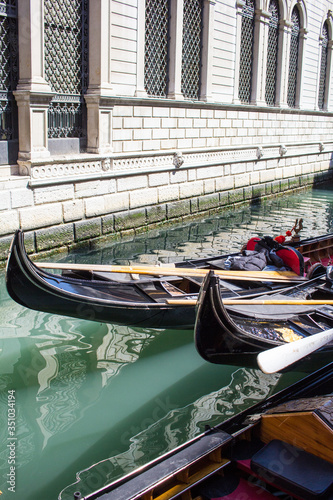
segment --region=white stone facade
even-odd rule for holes
[[[275,105],[270,107],[265,101],[265,87],[270,0],[258,0],[255,5],[252,80],[250,102],[245,104],[240,101],[238,92],[240,75],[242,9],[246,1],[203,0],[202,57],[199,99],[184,99],[181,80],[183,21],[183,0],[171,0],[168,96],[149,96],[145,87],[145,0],[89,0],[89,84],[84,97],[87,108],[87,142],[84,152],[51,154],[47,130],[47,111],[54,92],[45,78],[44,53],[43,0],[18,0],[19,52],[20,79],[14,93],[18,106],[18,125],[19,143],[17,164],[0,166],[0,238],[6,246],[15,229],[20,228],[34,235],[33,251],[47,249],[38,244],[38,234],[53,229],[63,235],[53,245],[67,244],[87,238],[134,229],[173,218],[175,204],[179,203],[182,216],[311,184],[329,177],[332,166],[333,138],[333,105],[331,60],[333,33],[332,2],[327,0],[282,0],[278,1],[280,13]],[[288,75],[292,12],[296,5],[299,12],[301,27],[300,31],[295,106],[288,106]],[[323,108],[318,107],[322,33],[324,22],[329,32]]]

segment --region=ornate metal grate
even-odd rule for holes
[[[17,16],[17,9],[16,0],[1,0],[0,3],[0,98],[0,140],[6,141],[17,138],[17,106],[13,94],[18,82],[18,39]]]
[[[275,102],[276,94],[276,77],[277,71],[278,49],[279,27],[279,6],[277,0],[271,0],[269,6],[269,11],[271,15],[269,23],[268,36],[267,59],[266,79],[265,94],[265,100],[268,105],[274,106]]]
[[[48,119],[48,134],[50,138],[71,137],[81,137],[85,135],[85,120],[86,112],[83,94],[87,88],[88,72],[88,0],[44,0],[45,34],[45,66],[46,78],[51,87],[57,94],[52,100],[49,108]]]
[[[295,107],[296,103],[297,76],[298,61],[299,43],[300,21],[300,16],[298,8],[295,6],[292,12],[291,22],[292,22],[291,32],[290,53],[288,83],[287,102],[290,107]]]
[[[254,35],[254,26],[255,4],[254,0],[245,0],[246,2],[243,7],[242,14],[241,39],[240,65],[239,72],[239,89],[238,93],[240,101],[244,103],[249,103],[251,98],[252,80],[253,55]]]
[[[169,19],[169,0],[146,0],[145,33],[145,88],[149,96],[166,97],[168,92],[168,59]]]
[[[323,26],[322,35],[322,47],[321,51],[320,72],[319,88],[318,99],[318,105],[319,109],[324,109],[325,101],[326,82],[327,72],[328,47],[329,38],[328,26],[326,21]]]
[[[198,100],[200,96],[201,59],[202,39],[202,27],[203,5],[202,0],[184,0],[183,9],[183,33],[182,56],[182,65],[181,90],[184,97],[188,99]]]

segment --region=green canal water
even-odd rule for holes
[[[80,320],[28,310],[13,302],[6,292],[4,271],[0,275],[0,316],[1,320],[0,343],[0,481],[1,499],[39,500],[72,499],[76,490],[86,495],[123,476],[203,433],[206,424],[213,426],[305,376],[294,371],[284,375],[265,375],[258,370],[209,364],[199,357],[195,349],[192,331],[147,330]],[[88,252],[83,250],[67,255],[59,255],[53,259],[71,262],[111,263],[126,264],[135,262],[148,263],[167,262],[237,250],[253,235],[282,234],[293,226],[296,218],[302,217],[304,221],[303,237],[333,232],[333,189],[328,185],[323,189],[316,189],[233,210],[192,222],[157,230],[117,243],[105,243]]]

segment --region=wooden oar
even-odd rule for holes
[[[333,340],[333,329],[330,329],[299,340],[281,345],[277,347],[261,352],[257,357],[257,362],[259,367],[264,373],[271,374],[278,372],[297,362],[306,356],[314,352]]]
[[[87,264],[52,263],[36,262],[35,265],[41,268],[50,269],[75,270],[82,271],[108,272],[113,273],[123,273],[147,275],[166,276],[193,277],[205,277],[210,269],[190,268],[162,267],[163,266],[143,266],[135,265],[131,266],[111,265]],[[290,271],[281,272],[277,271],[237,271],[225,270],[227,271],[214,270],[216,275],[223,279],[258,281],[285,282],[294,281],[303,281],[307,279],[302,277]]]
[[[280,300],[276,299],[243,299],[235,297],[231,299],[224,299],[223,302],[224,305],[333,305],[333,300],[306,300],[284,299]],[[196,299],[171,298],[166,300],[167,304],[178,305],[194,305],[198,302]]]

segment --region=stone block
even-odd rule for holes
[[[1,191],[0,202],[0,210],[9,210],[11,207],[11,195],[10,191],[3,190]]]
[[[20,228],[19,221],[19,215],[17,211],[16,210],[10,211],[12,210],[8,210],[0,213],[0,235],[14,234],[15,230],[16,230]]]
[[[150,187],[154,187],[169,184],[169,173],[167,172],[157,172],[159,173],[149,174],[148,177],[148,183]]]
[[[161,205],[156,205],[147,207],[146,210],[147,223],[149,224],[158,222],[162,222],[166,220],[167,216],[167,208],[166,204],[159,204]]]
[[[55,225],[59,224],[63,222],[62,205],[59,203],[52,203],[48,204],[37,206],[19,209],[20,226],[23,230],[36,229],[43,227]]]
[[[190,201],[191,214],[196,214],[199,210],[199,206],[198,199],[200,198],[191,198]]]
[[[114,225],[115,231],[120,231],[137,228],[146,224],[146,216],[145,209],[138,209],[136,210],[119,213],[114,216]]]
[[[148,184],[148,176],[146,175],[140,175],[136,176],[133,176],[125,177],[117,179],[117,191],[120,192],[125,191],[129,191],[131,192],[133,190],[146,188]]]
[[[114,232],[114,216],[115,215],[112,214],[102,217],[102,233],[104,234],[108,234]]]
[[[73,224],[62,224],[62,225],[49,228],[45,229],[38,230],[35,232],[36,242],[36,248],[38,252],[55,248],[68,244],[73,243],[74,239],[74,228]]]
[[[179,186],[177,185],[168,185],[170,186],[165,186],[157,188],[158,190],[158,202],[161,203],[169,201],[173,201],[179,199]]]
[[[128,191],[123,193],[118,193],[106,195],[104,199],[105,207],[105,213],[108,214],[110,213],[123,211],[129,209],[129,195]]]
[[[299,187],[300,185],[300,178],[297,176],[296,176],[289,179],[289,188],[291,189],[295,189]]]
[[[204,182],[204,194],[214,193],[215,191],[215,180],[213,179],[206,179],[202,182]]]
[[[259,198],[261,198],[266,195],[265,185],[256,185],[252,187],[253,197],[252,195],[253,199]]]
[[[180,184],[179,189],[180,194],[180,198],[188,198],[202,195],[204,192],[204,188],[203,181],[194,181],[186,184],[187,183]]]
[[[9,254],[9,251],[12,239],[12,236],[7,236],[9,237],[0,238],[0,261],[5,261],[7,258]]]
[[[250,183],[250,177],[248,173],[247,174],[237,175],[236,175],[234,180],[235,184],[235,188],[244,187],[249,185]]]
[[[83,240],[100,236],[102,232],[101,225],[101,218],[92,218],[94,219],[89,219],[77,222],[74,223],[74,227],[75,241],[77,242]]]
[[[26,187],[27,188],[20,189],[16,189],[12,191],[11,192],[11,207],[14,208],[19,208],[27,206],[32,206],[34,203],[34,197],[33,192],[30,188]]]
[[[94,217],[107,213],[105,207],[105,199],[102,195],[97,197],[88,198],[84,200],[85,208],[85,214],[87,218]]]
[[[229,193],[226,191],[224,191],[219,193],[219,198],[220,202],[219,202],[221,207],[225,207],[225,206],[229,205]]]
[[[237,188],[239,189],[236,189],[229,191],[229,203],[232,204],[244,201],[244,190],[241,188]]]
[[[243,191],[244,195],[244,200],[251,200],[253,195],[252,186],[249,186],[245,187]]]
[[[218,177],[215,182],[216,190],[218,191],[222,191],[226,190],[228,191],[234,189],[234,176],[230,175],[224,175],[226,176]]]
[[[39,204],[69,200],[74,198],[74,186],[71,184],[63,184],[59,185],[52,186],[39,188],[34,188],[33,198],[36,205]]]
[[[83,219],[84,215],[84,203],[83,199],[78,199],[80,200],[76,200],[65,202],[62,204],[63,210],[63,214],[64,222],[68,222]]]
[[[202,179],[215,178],[221,176],[223,173],[223,167],[220,165],[216,166],[212,166],[203,168],[199,168],[197,171],[197,180]]]
[[[266,170],[260,171],[260,181],[261,183],[274,181],[275,179],[275,170],[271,169],[272,170]]]
[[[157,188],[145,188],[147,189],[138,190],[130,192],[130,209],[133,209],[141,207],[145,207],[154,205],[158,203],[158,193]]]
[[[205,196],[200,196],[198,200],[198,205],[199,211],[203,211],[208,210],[215,208],[217,208],[220,204],[220,202],[219,193],[212,193],[214,194],[203,195]]]
[[[116,188],[115,179],[107,179],[103,180],[98,180],[82,182],[75,183],[75,198],[88,198],[93,196],[97,196],[114,192]]]
[[[179,217],[185,216],[190,213],[191,206],[190,204],[190,200],[181,200],[183,201],[179,201],[172,203],[168,203],[167,206],[167,215],[168,219],[177,218],[181,218]]]

